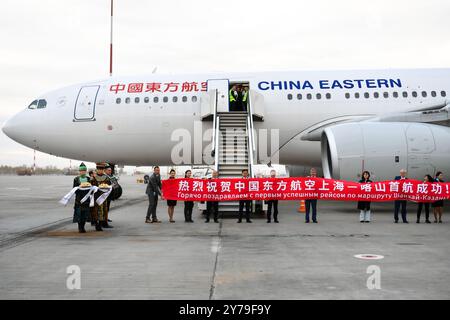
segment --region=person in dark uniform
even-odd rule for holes
[[[89,193],[90,187],[89,188],[90,182],[90,177],[86,175],[87,168],[84,163],[81,163],[79,167],[79,176],[75,177],[73,183],[73,187],[79,187],[83,184],[87,184],[84,191],[80,189],[76,191],[75,204],[73,222],[78,223],[78,227],[79,233],[86,233],[85,226],[86,221],[90,215],[89,198],[82,203],[81,200]]]
[[[274,221],[275,223],[279,223],[278,218],[278,200],[268,200],[267,202],[268,206],[267,215],[267,223],[271,223],[271,218],[272,208],[273,206],[274,215],[273,213]],[[271,178],[276,178],[276,172],[275,170],[271,170],[270,175]]]
[[[194,202],[192,201],[184,201],[184,210],[185,222],[187,223],[191,223],[195,222],[192,220],[192,213],[194,205]],[[186,179],[190,179],[192,174],[191,170],[187,170],[186,172],[185,170],[185,177]]]
[[[394,222],[398,224],[399,216],[399,212],[401,207],[401,214],[403,222],[404,223],[408,223],[407,218],[407,207],[406,209],[407,201],[405,200],[396,200],[394,203]],[[396,176],[394,180],[402,180],[409,179],[406,177],[407,171],[406,169],[405,169],[401,169],[400,172],[400,176]]]
[[[369,223],[371,219],[370,201],[358,201],[358,205],[357,207],[359,211],[360,209],[360,222],[363,223]],[[367,170],[362,173],[362,179],[358,181],[360,182],[358,183],[364,183],[364,184],[373,182],[370,179],[370,174]]]
[[[168,212],[169,218],[169,222],[171,223],[175,223],[175,221],[173,218],[174,213],[174,209],[177,204],[177,200],[167,200]],[[171,169],[169,175],[169,179],[175,179],[176,173],[174,169]]]
[[[205,223],[209,223],[211,214],[213,214],[214,222],[216,223],[220,222],[218,220],[218,210],[219,202],[217,201],[207,201],[207,203],[206,218]],[[217,179],[218,177],[218,173],[215,169],[212,173],[212,179]]]
[[[109,219],[109,216],[111,201],[116,199],[113,197],[118,184],[117,185],[117,180],[118,178],[113,175],[113,170],[114,165],[111,165],[107,163],[105,169],[105,174],[107,175],[111,182],[112,187],[113,187],[112,191],[108,197],[106,201],[107,201],[107,215],[106,220],[108,223],[113,221]]]
[[[146,190],[146,193],[149,199],[149,204],[146,217],[145,223],[158,223],[162,222],[157,219],[156,211],[158,200],[158,196],[161,196],[161,188],[160,169],[158,165],[153,168],[154,172],[149,178]]]
[[[251,218],[250,220],[251,206],[251,200],[240,200],[239,203],[239,217],[237,222],[240,223],[242,222],[243,214],[243,209],[245,205],[246,213],[246,222],[248,223],[252,223]],[[243,169],[242,172],[242,178],[247,179],[249,178],[249,173],[247,169]]]
[[[306,214],[305,215],[305,223],[309,223],[310,221],[310,211],[312,211],[312,219],[313,223],[318,223],[317,220],[317,199],[305,199]],[[310,176],[307,176],[313,178],[317,177],[317,171],[315,168],[311,168],[310,171]]]
[[[431,223],[429,220],[430,207],[430,203],[428,202],[419,202],[418,204],[417,215],[417,219],[416,223],[420,223],[420,219],[422,210],[423,207],[425,210],[425,218],[426,218],[425,222],[427,223]],[[431,183],[435,180],[429,175],[425,175],[424,178],[423,182],[426,183]]]
[[[435,218],[434,223],[442,223],[442,219],[444,202],[443,200],[439,200],[432,203],[434,218]],[[442,183],[446,182],[443,179],[443,174],[440,170],[436,173],[436,177],[435,182]]]
[[[231,89],[229,91],[229,110],[232,111],[237,111],[237,101],[238,97],[237,86],[235,85],[233,85]]]

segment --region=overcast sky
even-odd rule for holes
[[[450,0],[313,0],[242,1],[174,0],[169,1],[115,0],[114,37],[114,75],[148,74],[157,66],[157,73],[188,73],[219,71],[260,71],[285,70],[444,67],[450,67]],[[40,94],[69,84],[107,77],[109,65],[108,61],[110,17],[109,0],[2,0],[0,26],[0,126],[11,116],[25,107]],[[0,132],[0,165],[33,164],[33,151],[14,142]],[[69,166],[69,160],[37,153],[37,165],[42,166],[48,165]]]

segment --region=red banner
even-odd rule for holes
[[[409,179],[368,183],[361,183],[321,178],[295,177],[293,178],[249,178],[199,179],[170,179],[162,181],[162,193],[164,198],[170,200],[193,201],[226,201],[249,200],[291,200],[310,199],[356,201],[382,201],[405,200],[419,202],[432,202],[446,199],[450,199],[450,183],[425,183],[421,181]]]

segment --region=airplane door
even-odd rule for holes
[[[212,90],[217,89],[217,112],[229,112],[229,80],[227,79],[212,79],[207,81],[207,89],[208,91]]]
[[[78,95],[75,105],[74,116],[74,121],[94,121],[96,100],[97,96],[100,86],[96,85],[97,86],[86,86],[81,88]]]

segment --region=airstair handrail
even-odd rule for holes
[[[217,89],[214,89],[214,93],[213,102],[214,104],[213,109],[213,127],[212,146],[211,155],[214,156],[215,156],[216,150],[216,133],[218,124],[217,123]]]
[[[248,150],[250,169],[250,173],[251,177],[255,177],[253,167],[254,163],[255,149],[256,151],[254,132],[253,112],[252,105],[251,96],[252,95],[248,94],[248,107],[247,121],[248,143]]]
[[[215,171],[218,171],[219,169],[219,149],[220,131],[220,118],[217,114],[215,134],[215,139],[214,144],[215,142],[214,149],[215,150],[214,157],[214,161]]]

